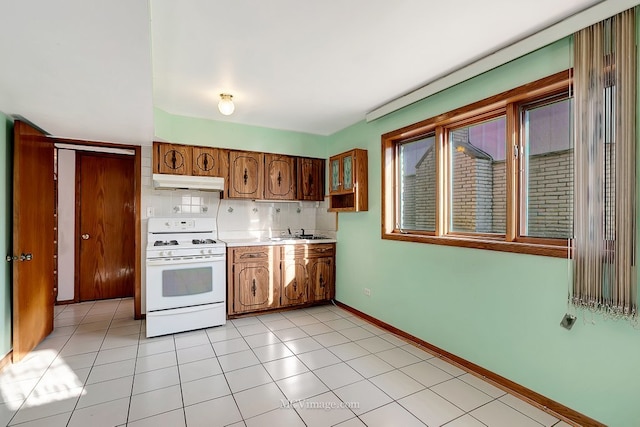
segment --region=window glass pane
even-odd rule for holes
[[[524,182],[522,202],[523,208],[522,235],[534,237],[559,238],[571,238],[573,228],[573,152],[571,144],[571,131],[570,127],[571,99],[566,99],[524,110],[523,118],[524,146]]]
[[[211,292],[213,283],[212,276],[213,267],[200,267],[196,268],[191,268],[168,270],[162,271],[162,297],[171,297],[195,295],[204,293]]]
[[[432,135],[420,140],[403,144],[398,146],[400,199],[399,208],[399,227],[404,230],[435,231],[436,211],[436,164],[434,143],[436,137]]]
[[[454,232],[477,233],[505,233],[506,225],[506,174],[505,153],[506,121],[504,116],[488,121],[456,129],[449,131],[449,144],[451,164],[450,201],[451,216],[450,221],[450,230]]]

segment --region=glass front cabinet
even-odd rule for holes
[[[331,157],[329,162],[330,168],[330,211],[340,212],[345,211],[364,211],[368,210],[368,181],[367,150],[355,149]]]

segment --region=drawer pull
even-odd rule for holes
[[[244,254],[240,256],[241,259],[250,258],[258,258],[262,256],[262,254],[258,253],[250,253],[248,254]]]

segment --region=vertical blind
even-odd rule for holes
[[[636,239],[636,61],[635,10],[631,9],[574,34],[574,89],[575,113],[574,129],[575,141],[574,158],[575,172],[574,205],[573,279],[569,298],[573,305],[605,313],[614,317],[637,318]]]

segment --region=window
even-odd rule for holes
[[[435,153],[434,148],[435,136],[432,134],[414,141],[398,144],[397,148],[398,152],[397,157],[400,165],[398,178],[400,190],[400,199],[399,228],[403,230],[426,231],[435,231],[436,211],[436,183]]]
[[[448,130],[448,140],[450,165],[449,193],[450,197],[449,205],[451,210],[449,229],[452,233],[471,233],[504,234],[506,214],[506,170],[505,166],[506,126],[506,117],[502,115],[497,118]]]
[[[569,94],[570,78],[566,71],[390,133],[383,135],[383,238],[554,256],[567,256],[569,241],[573,232],[573,152],[571,140],[571,118],[572,100]]]

